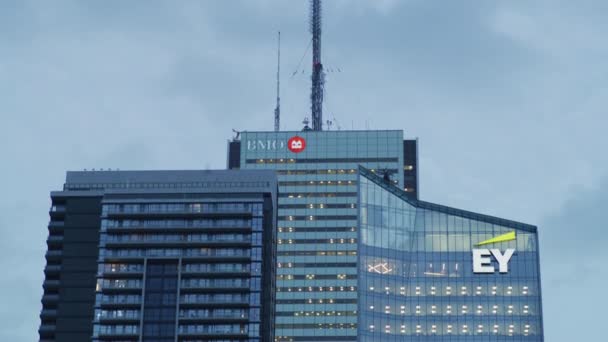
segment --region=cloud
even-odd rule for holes
[[[0,326],[0,340],[20,342],[36,339],[50,190],[61,188],[66,170],[93,168],[145,169],[222,168],[225,164],[225,142],[232,134],[231,129],[264,130],[272,128],[276,69],[276,30],[282,31],[282,129],[300,130],[303,117],[309,115],[310,52],[303,61],[304,73],[290,78],[310,40],[307,1],[252,1],[208,2],[184,1],[16,2],[0,2],[0,37],[4,46],[0,58],[0,81],[0,144],[2,189],[0,226],[2,233],[0,257],[9,273],[0,295],[12,294],[10,312],[4,310],[8,325]],[[560,220],[540,221],[549,213],[567,212],[564,201],[593,197],[603,175],[608,173],[607,135],[608,77],[605,8],[603,0],[578,2],[543,0],[499,2],[457,1],[338,0],[324,2],[323,59],[326,67],[341,68],[342,73],[329,73],[325,97],[325,118],[336,118],[342,129],[403,128],[407,137],[420,137],[421,189],[422,199],[532,223],[541,222],[542,252],[560,244],[573,258],[560,257],[555,251],[543,260],[547,298],[549,336],[557,338],[568,326],[554,316],[562,311],[559,285],[584,277],[594,283],[603,272],[593,258],[582,267],[575,251],[561,241],[543,242]],[[581,232],[577,249],[596,242]],[[584,296],[579,303],[589,304],[595,297]],[[589,221],[581,229],[602,227]],[[22,259],[23,268],[11,267]]]
[[[575,4],[569,1],[536,0],[523,2],[506,2],[498,5],[492,16],[488,16],[488,24],[495,32],[521,44],[545,54],[550,58],[565,61],[571,61],[582,54],[594,55],[608,51],[604,41],[603,33],[608,27],[605,18],[605,4],[600,1],[589,1]]]
[[[403,4],[406,1],[396,0],[340,0],[333,2],[325,2],[325,5],[333,5],[343,10],[348,9],[352,10],[360,14],[367,13],[368,15],[370,10],[379,14],[384,15],[388,15],[399,6]]]
[[[589,189],[571,191],[567,196],[568,200],[561,209],[543,220],[540,226],[541,271],[543,286],[544,319],[546,336],[548,341],[562,342],[578,340],[595,341],[602,340],[605,334],[603,317],[608,300],[604,293],[605,284],[608,280],[608,248],[608,226],[606,219],[606,205],[608,201],[608,176],[600,184]]]

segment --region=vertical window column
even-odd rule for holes
[[[248,334],[252,341],[257,341],[256,337],[259,337],[260,331],[261,302],[262,282],[261,278],[262,274],[261,270],[262,268],[262,219],[256,216],[252,221],[253,229],[251,244],[252,242],[252,256],[250,268],[251,270],[250,293],[251,293],[250,299],[249,320]]]
[[[144,295],[143,336],[142,342],[173,342],[175,339],[176,329],[176,311],[178,280],[178,260],[148,260],[146,268],[145,289]]]

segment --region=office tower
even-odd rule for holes
[[[409,198],[419,199],[418,152],[418,139],[405,139],[403,142],[403,155],[402,159],[403,165],[403,189],[406,191]],[[271,135],[269,140],[258,140],[254,142],[254,139],[247,140],[245,148],[250,151],[260,150],[277,151],[287,152],[287,142],[283,139],[286,135],[282,134],[278,141]],[[373,139],[371,132],[384,132],[379,134],[383,136],[389,131],[323,131],[325,133],[316,133],[321,136],[327,132],[333,141],[338,140],[351,143],[355,142],[358,136],[366,136],[370,139]],[[241,169],[241,142],[240,138],[241,132],[238,132],[237,138],[228,141],[227,169]],[[379,169],[380,174],[387,171],[391,174],[399,172],[399,168],[395,169]],[[256,136],[271,132],[243,132],[244,135],[253,134]],[[302,132],[283,132],[290,136],[302,136]],[[243,168],[247,169],[252,167],[243,163]],[[286,153],[290,157],[294,157],[298,154]],[[395,130],[393,134],[403,134],[398,132],[403,132]],[[370,163],[374,165],[382,165],[382,162],[376,164]],[[358,154],[358,152],[350,152],[350,153]],[[351,150],[357,149],[354,146]],[[348,165],[352,166],[353,162]],[[397,178],[397,181],[402,178]]]
[[[375,131],[308,131],[298,132],[241,132],[240,141],[231,141],[228,146],[228,168],[276,170],[279,182],[277,268],[277,300],[276,336],[278,341],[355,341],[357,337],[357,246],[358,239],[357,172],[360,164],[379,173],[392,174],[395,185],[404,188],[404,175],[409,175],[407,194],[414,198],[417,193],[416,156],[405,155],[403,133],[399,130]],[[416,152],[415,146],[408,146],[410,151]]]
[[[543,341],[542,311],[537,228],[530,225],[411,199],[408,194],[365,168],[359,168],[358,176],[359,192],[358,281],[359,315],[358,338],[362,341]]]
[[[52,192],[47,261],[40,332],[40,341],[140,341],[144,342],[185,341],[269,341],[273,339],[275,282],[276,207],[277,183],[274,171],[120,171],[68,172],[63,191]]]

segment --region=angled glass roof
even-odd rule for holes
[[[359,166],[359,174],[413,206],[418,208],[425,209],[476,220],[497,225],[505,226],[524,231],[537,233],[537,227],[535,226],[523,223],[468,211],[446,206],[409,198],[407,193],[396,186],[384,180],[384,178],[372,172],[365,167]]]

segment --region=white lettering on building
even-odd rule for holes
[[[496,270],[492,263],[491,257],[493,256],[498,263],[500,273],[508,273],[509,267],[509,262],[513,255],[516,249],[508,249],[503,253],[498,249],[472,249],[473,263],[473,273],[495,273]]]
[[[285,148],[285,141],[281,140],[273,140],[271,139],[267,140],[263,140],[247,140],[247,151],[266,151],[281,150]]]

